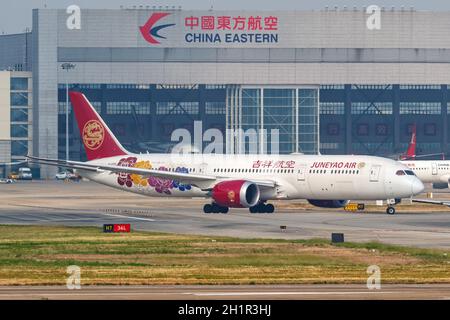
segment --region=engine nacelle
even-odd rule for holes
[[[346,206],[350,201],[348,200],[320,200],[308,199],[307,201],[312,205],[323,208],[341,208]]]
[[[234,180],[232,181],[227,181],[221,182],[214,186],[212,190],[211,195],[215,202],[221,206],[232,207],[252,207],[259,203],[260,197],[260,191],[258,186],[254,183],[244,180]]]
[[[441,182],[443,183],[433,183],[432,185],[433,189],[445,189],[449,188],[449,184],[445,182]]]

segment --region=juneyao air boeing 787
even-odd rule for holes
[[[408,167],[394,160],[371,156],[345,155],[266,155],[262,154],[240,155],[193,154],[189,155],[159,154],[132,154],[125,150],[85,96],[78,92],[70,92],[71,101],[87,156],[88,162],[47,159],[29,156],[29,161],[38,163],[75,169],[84,177],[95,182],[119,189],[149,196],[182,197],[208,197],[212,203],[205,204],[203,209],[205,213],[227,213],[230,208],[248,208],[253,213],[261,212],[270,213],[274,211],[274,206],[266,201],[278,199],[306,199],[315,206],[329,208],[344,207],[350,200],[388,200],[387,213],[392,214],[396,212],[393,206],[399,199],[415,195],[423,191],[424,187],[422,183]]]

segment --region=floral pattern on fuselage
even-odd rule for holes
[[[119,185],[131,188],[133,186],[142,188],[153,187],[156,192],[169,195],[172,194],[172,189],[177,189],[180,191],[192,190],[192,186],[188,184],[184,184],[176,180],[158,177],[151,176],[147,178],[139,174],[119,173],[117,181]],[[119,160],[118,165],[119,166],[148,169],[152,169],[153,167],[150,161],[146,161],[144,160],[140,161],[135,157],[127,157]],[[189,173],[188,168],[182,167],[177,167],[174,172]],[[169,171],[168,167],[161,166],[155,170]]]

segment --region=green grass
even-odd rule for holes
[[[374,263],[381,268],[383,283],[450,283],[450,260],[445,251],[397,246],[373,242],[369,243],[348,243],[332,245],[325,239],[297,240],[263,239],[247,239],[169,234],[150,232],[133,232],[129,234],[104,234],[100,228],[86,227],[0,226],[0,285],[41,284],[66,284],[66,266],[76,265],[81,268],[82,284],[267,284],[300,283],[365,283],[367,277],[366,268]]]

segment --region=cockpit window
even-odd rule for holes
[[[405,172],[407,175],[411,175],[414,176],[415,175],[413,171],[411,170],[405,170]]]
[[[405,175],[406,175],[405,171],[401,170],[398,170],[396,173],[396,175],[400,176]]]

